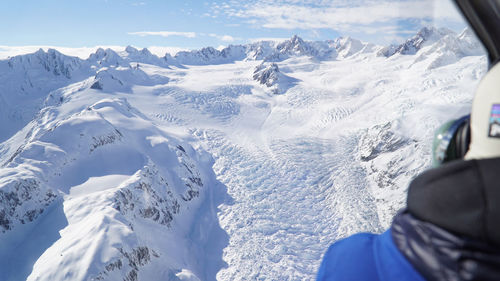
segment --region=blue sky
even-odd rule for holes
[[[0,4],[1,13],[0,45],[9,46],[44,45],[72,47],[111,45],[146,47],[153,46],[168,46],[184,48],[198,48],[206,46],[217,46],[250,42],[263,38],[288,38],[296,34],[308,40],[322,40],[349,35],[367,41],[382,44],[400,41],[414,34],[421,26],[434,24],[448,27],[458,31],[465,26],[449,0],[383,0],[379,1],[367,0],[253,0],[241,1],[227,0],[221,1],[185,0],[23,0],[2,0]]]

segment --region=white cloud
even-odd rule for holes
[[[227,42],[233,42],[237,40],[241,40],[241,38],[236,38],[232,36],[228,35],[220,35],[213,33],[209,33],[211,34],[202,34],[200,35],[205,35],[211,37],[216,38],[222,41]]]
[[[249,39],[249,42],[254,43],[264,41],[282,42],[290,39],[291,38],[277,37],[262,37],[258,38],[253,38]]]
[[[386,26],[398,24],[398,21],[411,19],[429,22],[462,22],[463,20],[450,0],[385,0],[381,1],[367,0],[275,0],[254,0],[241,5],[239,1],[230,0],[226,6],[214,6],[213,9],[224,12],[227,16],[241,18],[253,25],[270,29],[331,29],[345,32],[378,26]]]
[[[231,42],[235,41],[235,38],[229,35],[225,35],[218,37],[221,41],[227,42]]]
[[[130,32],[127,34],[141,36],[141,37],[148,36],[161,36],[163,37],[178,36],[190,38],[195,38],[197,33],[193,32],[185,32],[167,31],[144,31],[140,32]]]
[[[271,28],[279,28],[290,29],[301,28],[305,29],[314,28],[334,28],[342,27],[353,24],[359,25],[360,24],[367,25],[401,19],[412,18],[420,19],[427,18],[436,18],[453,20],[458,18],[457,14],[452,13],[453,9],[445,9],[446,5],[440,4],[442,8],[435,10],[431,1],[410,1],[400,2],[380,1],[378,2],[360,6],[340,7],[313,7],[291,4],[283,4],[279,5],[267,3],[260,3],[255,6],[251,6],[245,11],[241,10],[231,15],[238,17],[260,19],[264,27]]]
[[[176,36],[180,36],[190,38],[194,38],[198,36],[206,36],[216,38],[224,42],[233,42],[237,40],[241,40],[241,38],[235,37],[228,35],[220,35],[213,33],[208,34],[204,33],[188,32],[163,31],[162,31],[144,31],[140,32],[130,32],[127,34],[140,36],[144,37],[145,36],[160,36],[165,37]]]

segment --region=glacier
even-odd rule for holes
[[[390,224],[392,216],[405,205],[405,191],[410,180],[430,165],[430,146],[435,128],[448,120],[469,112],[475,86],[486,71],[487,59],[470,29],[458,34],[450,30],[427,27],[399,45],[379,46],[348,37],[318,42],[306,41],[297,36],[281,42],[265,41],[216,49],[211,47],[161,56],[129,46],[120,50],[99,48],[86,59],[52,49],[14,56],[0,61],[0,280],[313,280],[325,249],[330,243],[359,231],[381,232]]]

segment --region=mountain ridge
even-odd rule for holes
[[[320,60],[328,60],[337,58],[338,53],[342,53],[341,57],[346,58],[360,52],[365,53],[376,52],[380,56],[390,57],[396,54],[413,55],[426,46],[435,43],[446,36],[454,36],[458,39],[470,42],[475,40],[474,34],[468,27],[459,34],[446,28],[424,27],[413,36],[409,38],[403,43],[395,45],[383,46],[367,43],[351,37],[339,37],[333,40],[317,41],[306,41],[296,35],[285,41],[260,41],[252,43],[239,45],[230,45],[219,50],[212,47],[205,47],[197,50],[181,51],[172,56],[169,52],[162,57],[152,54],[146,47],[140,50],[130,45],[125,47],[123,51],[115,51],[109,48],[99,48],[85,60],[75,57],[65,55],[54,49],[49,49],[46,53],[42,48],[33,54],[19,55],[8,58],[10,66],[16,64],[25,59],[29,60],[34,55],[39,56],[52,56],[54,60],[42,60],[48,62],[54,62],[56,58],[65,57],[79,63],[86,62],[91,65],[110,66],[116,65],[127,66],[132,62],[145,63],[166,67],[170,65],[197,65],[231,63],[242,60],[262,60],[272,62],[277,62],[295,56],[308,56]],[[68,77],[68,69],[61,68],[61,72]]]

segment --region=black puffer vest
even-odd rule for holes
[[[398,214],[395,218],[391,227],[393,239],[398,248],[419,272],[428,280],[500,280],[500,158],[491,159],[453,162],[423,173],[410,184],[408,195],[407,209]]]

